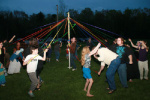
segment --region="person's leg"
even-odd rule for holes
[[[140,78],[142,81],[143,77],[143,63],[140,61],[138,61],[138,65],[140,74]]]
[[[116,90],[115,80],[114,79],[116,70],[117,70],[120,63],[120,59],[116,58],[118,59],[113,60],[109,66],[109,68],[107,70],[106,75],[109,86],[110,90]]]
[[[89,79],[86,79],[86,82],[84,87],[84,91],[88,91],[86,90],[89,83],[90,82]]]
[[[75,66],[74,58],[73,54],[70,54],[70,58],[71,66],[73,66],[73,69],[76,69],[76,64]]]
[[[145,71],[144,79],[148,80],[148,70],[149,72],[148,65],[148,61],[147,59],[144,63],[144,67]]]
[[[122,85],[122,86],[126,88],[127,86],[128,88],[127,81],[127,75],[126,68],[126,64],[120,64],[119,68],[118,69],[119,78]]]
[[[36,73],[34,72],[32,73],[28,73],[29,77],[31,81],[31,83],[30,88],[28,93],[30,96],[34,96],[32,92],[33,92],[33,89],[34,91],[38,83],[38,78],[37,80]]]
[[[89,83],[87,92],[87,96],[90,97],[94,96],[95,95],[91,95],[90,92],[93,82],[93,79],[91,79],[93,78],[89,79]]]

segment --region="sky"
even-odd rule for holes
[[[63,0],[63,1],[66,6],[67,10],[70,9],[74,9],[79,11],[79,12],[85,8],[90,8],[94,11],[97,10],[99,11],[103,9],[108,9],[108,10],[112,9],[124,11],[127,8],[131,9],[142,8],[150,8],[150,0]],[[59,7],[59,0],[0,0],[0,10],[6,10],[15,11],[13,10],[23,11],[28,14],[30,15],[34,13],[36,14],[40,12],[40,11],[44,13],[45,14],[56,14],[57,12],[57,4]]]

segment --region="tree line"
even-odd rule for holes
[[[146,39],[150,33],[149,26],[150,28],[150,9],[146,8],[142,9],[130,9],[128,8],[123,11],[117,10],[105,10],[97,11],[99,10],[93,11],[90,9],[92,8],[85,8],[80,12],[77,10],[73,9],[69,9],[70,15],[70,17],[74,19],[79,22],[83,22],[91,24],[102,28],[121,35],[132,38]],[[26,36],[34,32],[35,32],[35,28],[52,22],[56,22],[57,20],[57,15],[55,14],[47,14],[45,15],[44,13],[40,12],[37,14],[28,15],[23,11],[19,11],[15,10],[17,11],[0,11],[0,39],[9,39],[15,34],[18,38]],[[67,13],[65,16],[64,12],[62,12],[58,14],[60,20],[67,17]]]

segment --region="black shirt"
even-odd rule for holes
[[[115,44],[113,46],[109,47],[109,49],[118,54],[120,59],[121,59],[121,64],[128,63],[127,60],[129,55],[131,55],[131,52],[128,47],[127,47],[123,45],[124,46],[119,46]]]

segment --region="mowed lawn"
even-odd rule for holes
[[[105,89],[109,86],[108,85],[105,81],[106,79],[106,72],[107,68],[105,68],[101,75],[101,76],[98,77],[97,73],[94,71],[98,71],[100,66],[100,62],[99,62],[92,57],[91,68],[91,73],[94,81],[93,85],[91,89],[91,94],[95,95],[92,98],[86,97],[86,92],[82,90],[84,89],[85,80],[82,75],[82,67],[79,61],[77,59],[75,62],[77,66],[77,70],[73,72],[72,70],[67,68],[68,66],[68,61],[65,57],[65,50],[66,46],[65,44],[61,50],[60,59],[60,61],[56,63],[55,58],[54,52],[53,50],[51,61],[50,63],[46,62],[44,65],[43,72],[42,70],[41,77],[44,82],[41,87],[41,91],[34,91],[35,97],[31,98],[27,93],[29,89],[31,83],[26,72],[26,69],[21,68],[21,72],[20,74],[8,75],[6,78],[6,86],[4,87],[0,87],[0,100],[32,100],[30,99],[37,100],[149,100],[150,98],[150,80],[146,81],[147,80],[134,79],[132,83],[128,82],[128,88],[123,88],[119,80],[118,73],[116,73],[115,78],[117,89],[113,94],[108,94],[108,90]],[[82,46],[78,52],[79,60],[80,58],[80,54],[82,48]]]

